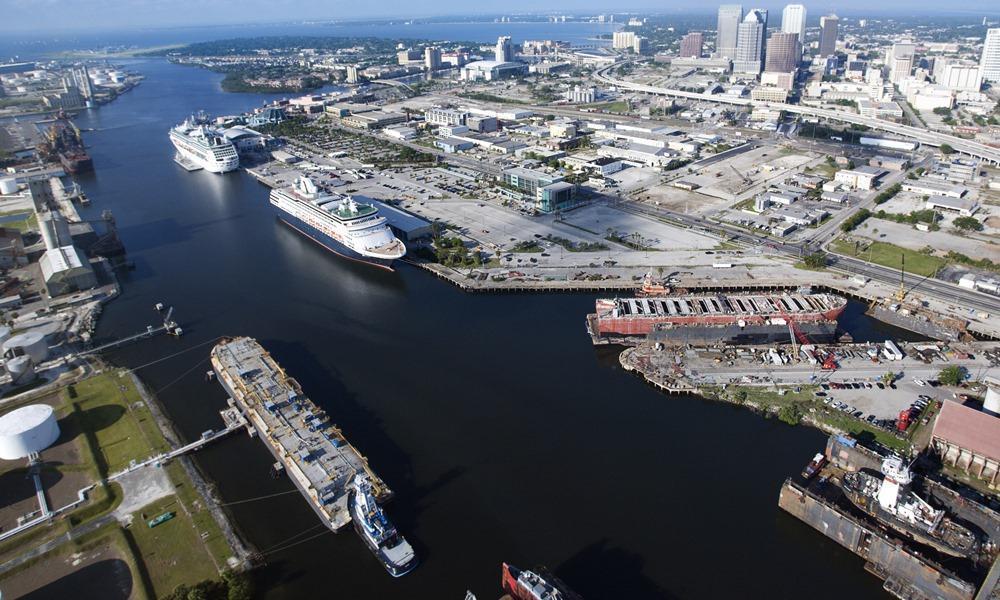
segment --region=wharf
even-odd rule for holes
[[[281,464],[322,521],[332,530],[337,531],[352,521],[348,506],[348,488],[357,473],[364,473],[370,478],[378,501],[384,501],[392,497],[392,491],[371,470],[365,457],[349,443],[323,410],[314,404],[302,391],[298,383],[288,375],[256,340],[247,336],[221,341],[211,351],[211,360],[214,371],[236,407],[241,411],[274,456]]]

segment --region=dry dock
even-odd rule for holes
[[[372,482],[377,500],[386,501],[393,493],[370,468],[367,459],[347,440],[322,409],[315,405],[302,391],[298,383],[288,375],[255,339],[246,336],[219,342],[210,353],[213,370],[235,405],[244,415],[325,524],[335,532],[351,522],[348,506],[348,488],[356,473],[366,473]]]

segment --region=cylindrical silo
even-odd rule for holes
[[[18,185],[15,178],[2,178],[0,181],[0,194],[7,195],[16,193],[18,190]]]
[[[11,383],[17,385],[29,383],[35,379],[34,363],[30,356],[25,355],[21,355],[8,359],[4,365],[11,378]]]
[[[48,346],[45,339],[45,334],[31,331],[13,336],[3,343],[2,347],[4,356],[11,357],[22,355],[29,355],[36,365],[41,363],[48,357]]]
[[[36,404],[23,407],[0,416],[0,459],[13,460],[27,457],[33,453],[40,452],[48,447],[58,439],[60,432],[52,407],[42,404]]]

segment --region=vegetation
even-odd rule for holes
[[[802,262],[807,268],[814,269],[820,269],[825,267],[827,263],[827,258],[825,252],[818,251],[804,257]]]
[[[896,269],[901,267],[902,257],[905,256],[905,267],[907,272],[923,276],[932,276],[947,264],[948,260],[921,252],[908,249],[884,242],[872,242],[865,246],[858,242],[850,242],[843,240],[836,240],[830,247],[836,253],[864,258],[874,263]]]
[[[582,106],[585,108],[612,113],[627,113],[630,109],[629,103],[623,99],[619,101],[616,101],[592,104]]]
[[[293,73],[272,73],[271,76],[279,77],[295,83],[285,83],[279,86],[267,85],[259,85],[249,82],[247,77],[256,78],[264,75],[256,71],[228,71],[220,84],[225,92],[244,93],[270,92],[275,93],[296,93],[318,89],[327,83],[324,79],[310,75],[304,75],[296,78]]]
[[[881,192],[875,197],[874,202],[877,205],[885,203],[896,195],[901,191],[901,184],[896,183]]]
[[[941,216],[937,212],[931,209],[925,209],[911,212],[907,214],[890,213],[880,210],[874,214],[875,218],[893,221],[899,223],[916,225],[918,223],[924,223],[928,225],[930,230],[935,231],[940,228],[937,222]]]
[[[953,262],[989,271],[1000,271],[1000,263],[995,262],[988,258],[974,259],[964,254],[950,250],[945,256],[946,260]]]
[[[608,250],[609,248],[606,244],[599,242],[574,242],[565,238],[549,234],[545,239],[561,246],[565,249],[571,252],[595,252]]]
[[[366,37],[299,36],[262,36],[258,37],[236,38],[194,43],[180,48],[164,48],[153,50],[145,54],[155,56],[225,56],[254,55],[263,50],[294,53],[303,48],[311,48],[319,50],[337,50],[362,46],[372,52],[394,53],[397,43],[411,45],[422,40]]]
[[[840,224],[840,229],[844,232],[848,232],[852,231],[871,216],[871,212],[867,209],[860,209]]]
[[[983,231],[983,223],[971,216],[962,216],[954,219],[953,224],[956,228],[967,231]]]
[[[7,217],[11,217],[11,221],[4,220],[0,225],[16,229],[23,233],[30,230],[38,231],[37,215],[31,210],[13,210],[11,211],[0,211],[0,218]],[[13,218],[14,214],[23,218]]]
[[[431,259],[445,266],[454,268],[461,267],[476,267],[481,265],[481,260],[478,253],[470,253],[469,250],[461,239],[457,237],[445,237],[436,235],[434,239]]]
[[[779,410],[778,415],[779,420],[790,425],[797,425],[802,421],[803,415],[798,403],[793,403],[781,407]]]
[[[938,379],[943,385],[956,386],[964,382],[968,374],[966,369],[963,367],[955,365],[951,365],[942,369],[938,375]]]
[[[942,143],[939,147],[939,151],[943,154],[948,155],[952,154],[955,152],[954,148],[950,145],[946,143]]]
[[[531,104],[523,100],[481,92],[462,92],[456,95],[464,98],[486,102],[517,104]]]
[[[512,252],[519,253],[538,253],[543,252],[544,248],[536,241],[531,240],[527,241],[521,241],[515,244],[512,248]]]

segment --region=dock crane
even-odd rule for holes
[[[796,345],[796,340],[802,346],[813,345],[806,333],[799,329],[792,317],[779,305],[779,312],[788,325],[793,352],[797,356],[799,349]],[[820,351],[817,347],[816,354],[817,360],[821,365],[821,369],[825,371],[833,371],[837,369],[836,358],[833,352]]]
[[[754,182],[751,178],[738,170],[730,163],[730,167],[742,180],[743,186],[738,193],[741,193],[752,186]]]

